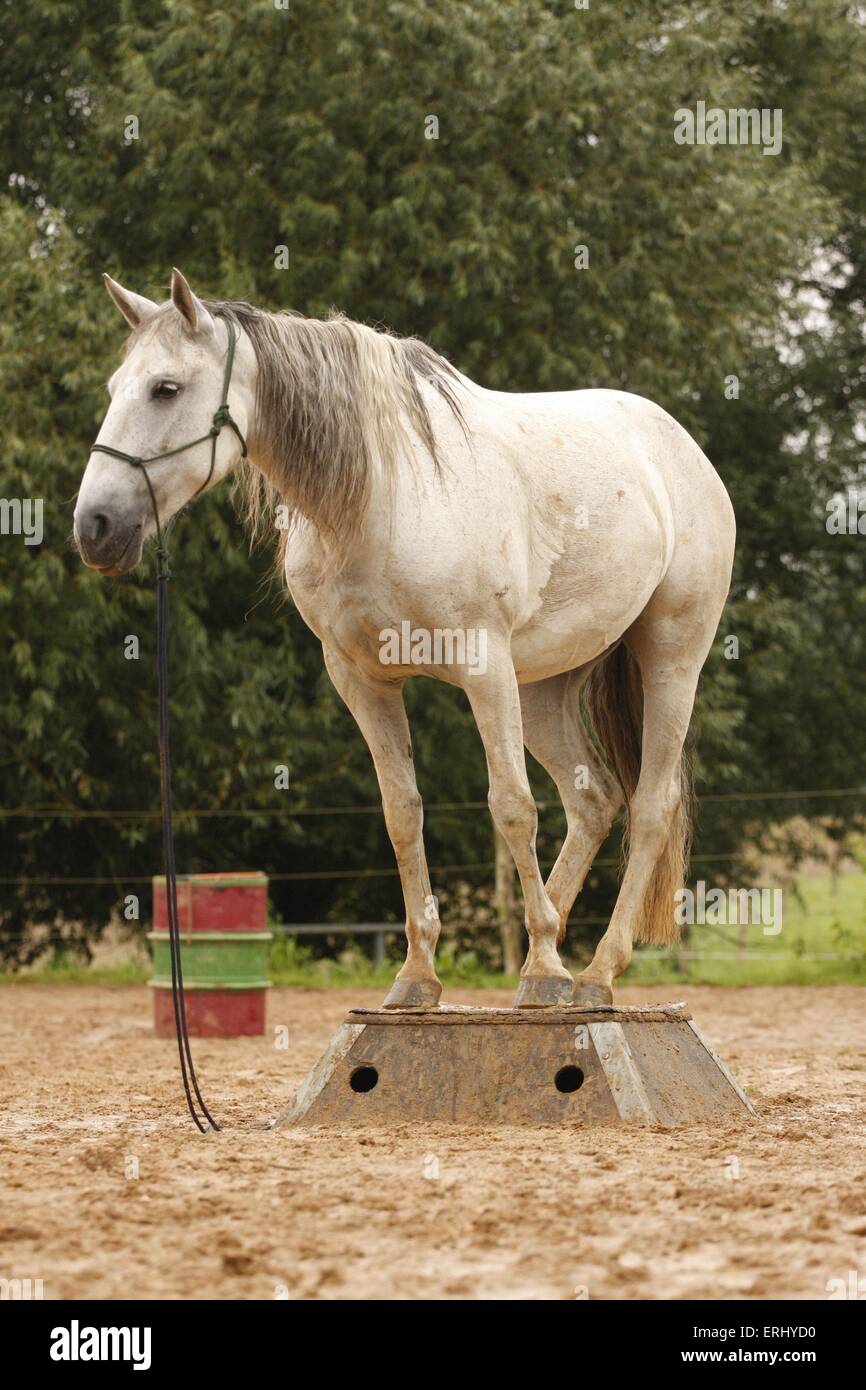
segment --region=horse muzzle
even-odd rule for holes
[[[74,521],[74,537],[83,562],[106,576],[117,576],[129,572],[139,563],[143,552],[144,530],[142,521],[133,522],[111,515],[107,510],[85,508],[76,511]]]

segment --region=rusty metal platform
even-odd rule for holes
[[[443,1006],[427,1010],[352,1009],[325,1052],[273,1125],[386,1126],[411,1121],[466,1124],[589,1125],[619,1124],[675,1127],[754,1112],[753,1107],[723,1062],[714,1053],[681,1003],[660,1006],[522,1009]]]

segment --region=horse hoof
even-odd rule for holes
[[[583,1007],[594,1007],[600,1005],[612,1005],[613,1001],[612,990],[607,986],[594,982],[577,979],[575,982],[572,1002],[574,1006]]]
[[[571,977],[539,977],[527,976],[521,977],[514,1003],[514,1008],[534,1008],[570,1005],[572,1001],[573,983]]]
[[[437,1006],[442,992],[442,987],[438,980],[417,981],[406,978],[396,978],[381,1007],[387,1009],[416,1008],[429,1008]]]

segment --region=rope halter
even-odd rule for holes
[[[167,571],[167,551],[154,490],[146,465],[171,457],[210,439],[211,443],[210,467],[206,478],[189,500],[191,501],[207,488],[214,474],[217,439],[226,424],[234,431],[241,445],[243,458],[247,459],[247,444],[242,432],[231,414],[228,399],[237,342],[237,334],[233,323],[226,318],[228,341],[220,405],[213,415],[210,429],[203,435],[164,452],[148,456],[134,456],[114,447],[97,442],[92,445],[91,452],[100,452],[141,469],[147,486],[155,522],[157,541],[157,552],[160,562],[160,576]]]

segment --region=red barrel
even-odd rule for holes
[[[265,992],[267,988],[267,948],[272,935],[267,929],[267,877],[261,872],[202,874],[177,877],[178,918],[188,1031],[192,1035],[230,1037],[265,1033]],[[175,1036],[175,1023],[171,987],[171,965],[164,877],[153,879],[153,931],[147,935],[153,945],[154,971],[150,984],[154,992],[154,1020],[157,1037]]]

